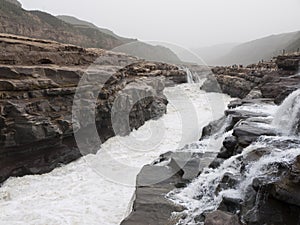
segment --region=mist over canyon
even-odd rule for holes
[[[48,0],[0,0],[0,224],[11,225],[82,224],[99,225],[295,225],[300,223],[300,52],[299,1],[218,0],[190,1],[153,1],[87,0],[83,2]]]

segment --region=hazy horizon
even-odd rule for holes
[[[31,10],[35,9],[45,11],[54,15],[67,15],[91,22],[100,27],[107,28],[119,35],[132,38],[136,38],[143,41],[156,41],[167,42],[189,48],[212,46],[227,43],[240,43],[260,38],[274,34],[292,32],[300,30],[300,16],[298,12],[300,8],[300,0],[286,0],[283,4],[282,0],[226,0],[188,0],[190,1],[168,0],[161,1],[155,0],[131,0],[127,1],[121,0],[104,0],[100,2],[93,0],[87,0],[83,2],[77,2],[69,0],[60,1],[56,0],[20,0],[24,8]]]

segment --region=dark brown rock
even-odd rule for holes
[[[258,127],[250,123],[247,124],[245,123],[239,126],[235,128],[234,127],[233,135],[237,137],[238,143],[240,146],[245,147],[249,146],[252,142],[256,141],[259,137],[263,135],[270,136],[276,136],[276,132],[274,130],[260,127]]]
[[[220,92],[225,93],[233,97],[252,99],[261,98],[269,98],[274,99],[275,103],[279,104],[292,92],[300,87],[299,85],[300,77],[297,73],[299,66],[300,56],[299,52],[294,54],[275,57],[275,60],[271,62],[265,62],[251,65],[247,67],[229,66],[231,67],[216,67],[212,69],[213,75],[209,77],[207,81],[203,85],[202,89],[209,92]]]
[[[223,211],[218,210],[211,213],[210,213],[206,216],[204,225],[241,225],[241,223],[239,220],[238,216],[227,212],[223,212]]]
[[[208,138],[218,133],[226,132],[232,129],[234,124],[232,123],[232,119],[229,117],[224,116],[219,119],[211,122],[202,129],[202,134],[200,140],[202,140],[206,138]]]
[[[193,154],[188,152],[168,152],[162,155],[151,165],[144,166],[138,175],[137,178],[136,188],[132,211],[126,219],[122,221],[121,225],[175,225],[182,218],[183,214],[178,214],[178,216],[171,216],[175,212],[182,212],[185,208],[175,204],[166,198],[167,194],[174,189],[183,187],[197,177],[202,170],[210,164],[216,154],[214,153],[197,153]]]
[[[276,63],[278,67],[279,68],[284,70],[288,70],[297,71],[299,69],[300,63],[300,56],[299,54],[295,54],[293,55],[281,55],[276,58]]]
[[[126,135],[133,129],[137,129],[150,119],[157,119],[164,114],[168,103],[163,94],[165,86],[165,79],[176,77],[186,77],[185,72],[180,70],[174,65],[159,63],[149,63],[124,54],[113,53],[99,49],[86,49],[75,46],[62,44],[55,42],[2,34],[0,34],[0,48],[4,54],[0,61],[0,179],[0,183],[10,176],[21,176],[27,174],[38,174],[50,171],[60,164],[72,161],[84,154],[95,153],[100,147],[97,132],[102,142],[115,135]],[[74,135],[83,139],[79,150]],[[91,105],[96,109],[95,119],[92,114]],[[78,112],[82,114],[82,120],[76,120]],[[91,127],[92,123],[96,125],[96,132]],[[96,100],[95,106],[93,106],[92,99]],[[119,110],[113,112],[113,106]],[[130,115],[124,119],[123,114]],[[75,93],[78,98],[74,99]],[[91,64],[94,66],[88,69]],[[81,86],[77,87],[80,81]]]

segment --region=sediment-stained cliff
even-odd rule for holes
[[[85,49],[77,46],[61,44],[56,42],[4,34],[0,34],[0,49],[1,53],[0,64],[0,183],[10,176],[19,176],[27,174],[38,174],[50,171],[61,164],[70,162],[80,157],[82,153],[78,148],[73,132],[80,132],[88,134],[91,123],[95,124],[99,136],[102,142],[115,135],[111,114],[113,106],[120,109],[131,107],[128,112],[129,122],[127,127],[121,120],[114,123],[122,125],[117,132],[121,135],[127,134],[130,130],[138,128],[151,118],[157,118],[165,114],[167,102],[163,94],[165,79],[174,81],[186,79],[186,73],[174,65],[153,62],[149,63],[127,55],[109,52],[99,49]],[[72,118],[72,111],[87,112],[84,120],[77,121]],[[86,146],[89,150],[92,145],[95,151],[101,148],[92,140],[86,140]],[[88,117],[95,108],[94,120]],[[77,92],[77,101],[74,108],[74,96]],[[95,104],[92,111],[90,105],[94,98]],[[79,89],[77,83],[81,84]]]

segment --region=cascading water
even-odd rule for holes
[[[200,78],[196,72],[193,72],[188,68],[187,67],[183,69],[186,71],[187,75],[187,82],[190,84],[198,83],[200,82]]]
[[[292,146],[284,151],[279,149],[274,148],[272,152],[262,157],[257,161],[250,162],[247,166],[246,171],[242,178],[240,173],[243,159],[247,158],[247,156],[257,149],[266,147],[272,145],[274,139],[269,139],[262,138],[261,140],[245,149],[242,153],[227,160],[218,168],[214,169],[205,169],[197,179],[186,188],[182,190],[176,190],[173,192],[169,193],[168,198],[172,200],[176,203],[182,205],[187,209],[185,212],[188,216],[183,220],[178,223],[181,225],[198,225],[203,223],[197,221],[199,216],[206,212],[216,210],[224,197],[244,199],[248,187],[251,185],[254,178],[267,176],[277,172],[277,167],[271,165],[282,163],[287,164],[291,163],[300,152],[299,148]],[[222,179],[226,173],[232,174],[233,176],[240,177],[241,180],[237,188],[224,190],[225,191],[217,191]]]
[[[287,97],[279,108],[277,112],[274,117],[274,119],[272,125],[275,127],[284,134],[287,135],[295,135],[299,134],[300,130],[300,89],[298,89],[291,94]]]
[[[168,198],[178,204],[182,205],[187,209],[185,212],[187,216],[179,222],[179,225],[195,225],[203,224],[202,216],[207,212],[217,210],[224,197],[233,198],[244,200],[248,189],[252,184],[253,180],[258,177],[268,180],[273,179],[279,179],[277,175],[272,176],[272,174],[277,174],[279,169],[276,165],[285,164],[291,164],[300,153],[299,140],[287,135],[293,135],[299,132],[300,106],[300,90],[297,90],[288,97],[277,109],[273,116],[273,121],[272,125],[284,136],[278,136],[272,137],[262,136],[255,142],[248,147],[244,149],[242,153],[225,160],[221,166],[215,169],[208,168],[203,171],[198,178],[185,188],[175,190],[167,195]],[[228,173],[237,178],[238,184],[231,188],[223,190],[219,188],[224,175]],[[261,150],[267,152],[259,160],[247,161],[257,151]],[[247,165],[242,172],[242,166],[246,159]],[[254,106],[253,111],[258,110]],[[252,109],[248,107],[247,111]]]
[[[3,184],[0,190],[0,224],[20,224],[33,225],[56,224],[88,224],[117,225],[127,215],[128,204],[131,200],[134,192],[136,175],[144,165],[153,162],[159,155],[169,151],[174,151],[188,143],[198,140],[202,127],[210,121],[220,118],[231,97],[218,93],[206,93],[200,90],[200,84],[184,84],[164,89],[168,100],[173,99],[176,105],[168,104],[167,114],[158,120],[147,121],[145,125],[125,137],[114,137],[102,144],[101,150],[95,155],[88,155],[70,164],[58,168],[47,174],[17,178],[11,178]],[[147,149],[145,145],[141,148],[137,148],[131,144],[133,139],[143,140],[152,135],[150,127],[164,128],[164,134],[160,142],[152,140]],[[190,111],[186,106],[186,99],[182,98],[182,93],[190,100],[199,121],[194,121],[192,117],[187,117],[185,135],[183,135],[181,114],[186,115]],[[104,176],[106,170],[110,173],[119,175],[117,180]],[[124,166],[133,169],[128,172],[124,170]],[[92,165],[102,167],[96,170]],[[104,170],[102,174],[96,172]]]

